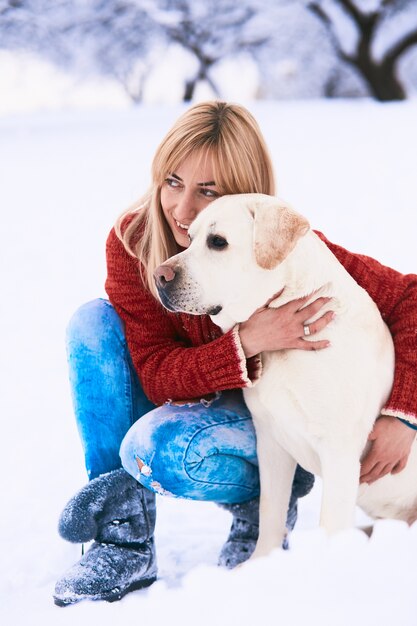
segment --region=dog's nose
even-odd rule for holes
[[[157,286],[163,288],[165,287],[167,283],[171,281],[175,278],[176,274],[172,267],[165,265],[160,265],[154,272],[154,278]]]

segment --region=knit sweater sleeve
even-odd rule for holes
[[[394,381],[390,397],[381,413],[385,415],[391,415],[403,419],[413,426],[417,426],[417,275],[411,274],[404,275],[366,256],[352,253],[339,246],[328,241],[322,233],[317,233],[345,268],[362,288],[366,290],[379,308],[380,312],[392,335],[395,349],[395,364]]]
[[[107,269],[106,290],[110,300],[124,324],[127,343],[131,357],[145,393],[150,400],[158,405],[171,401],[176,402],[198,399],[222,390],[250,386],[259,376],[260,364],[253,359],[246,360],[240,341],[237,326],[223,335],[210,330],[209,320],[190,320],[191,327],[202,327],[197,339],[192,337],[181,327],[180,316],[167,312],[144,286],[140,274],[138,261],[127,253],[113,228],[108,238],[106,248]]]

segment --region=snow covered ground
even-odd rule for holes
[[[119,624],[125,621],[158,625],[224,624],[343,625],[416,626],[415,598],[417,562],[417,526],[409,529],[400,523],[380,522],[370,542],[356,529],[327,540],[317,528],[320,485],[302,503],[299,522],[288,554],[279,552],[231,574],[215,567],[218,552],[229,528],[229,515],[212,504],[160,498],[157,537],[161,580],[148,590],[132,593],[117,604],[85,602],[65,610],[54,607],[51,598],[55,579],[79,557],[79,548],[61,541],[56,532],[56,520],[65,502],[85,481],[81,451],[72,415],[64,354],[64,327],[73,310],[84,301],[104,295],[104,240],[116,216],[146,188],[151,157],[162,136],[183,108],[179,106],[112,111],[37,113],[0,118],[1,294],[1,381],[0,408],[2,420],[0,489],[1,497],[0,536],[0,619],[2,624]],[[331,239],[408,273],[417,271],[417,184],[415,158],[417,139],[417,101],[383,106],[368,101],[338,102],[248,103],[264,130],[276,166],[279,192]]]

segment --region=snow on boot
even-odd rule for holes
[[[230,504],[220,504],[219,506],[231,512],[233,517],[232,524],[228,537],[222,548],[219,556],[218,565],[231,569],[236,567],[248,559],[254,552],[259,532],[259,498],[256,498],[242,503]]]
[[[217,565],[232,569],[249,559],[255,549],[259,531],[259,497],[245,502],[234,504],[221,504],[218,505],[232,513],[233,519],[229,535],[221,550]],[[287,516],[286,527],[289,532],[293,530],[297,520],[298,508],[298,498],[307,495],[311,490],[314,484],[314,476],[298,465],[296,469]],[[283,542],[282,549],[289,549],[288,533]]]
[[[153,536],[156,516],[155,494],[143,487],[122,468],[100,476],[83,487],[68,503],[61,515],[58,528],[61,536],[68,541],[79,543],[95,540],[84,556],[57,581],[55,589],[54,600],[57,605],[66,606],[84,599],[113,601],[121,599],[125,594],[133,590],[148,586],[156,580],[156,560]]]

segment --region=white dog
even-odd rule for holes
[[[384,477],[372,484],[359,486],[360,464],[372,426],[388,397],[392,385],[394,365],[394,351],[391,337],[373,301],[345,270],[326,246],[310,228],[306,220],[277,198],[256,194],[222,196],[199,214],[189,229],[191,243],[188,249],[169,259],[155,273],[161,301],[170,310],[209,315],[225,331],[247,318],[282,288],[282,294],[269,306],[279,306],[291,300],[314,293],[310,301],[322,295],[333,298],[309,323],[331,308],[337,317],[322,331],[314,335],[314,339],[327,338],[332,346],[319,351],[287,350],[262,353],[263,370],[259,382],[244,390],[244,396],[253,417],[256,433],[261,485],[259,538],[254,556],[264,555],[282,544],[293,477],[297,462],[307,470],[322,477],[323,487],[320,523],[330,533],[353,526],[356,501],[370,516],[402,519],[410,523],[417,519],[417,449],[414,445],[406,467],[401,473]]]

